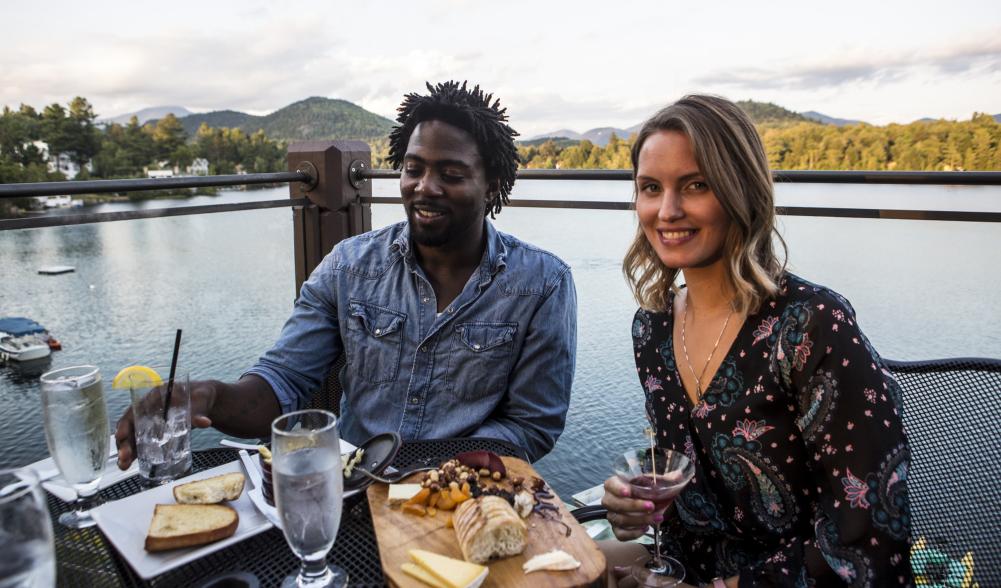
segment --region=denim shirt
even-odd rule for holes
[[[321,385],[339,354],[346,353],[346,365],[340,374],[342,388],[340,435],[355,445],[380,432],[397,431],[404,440],[473,436],[505,439],[523,448],[533,462],[551,450],[564,427],[575,366],[576,336],[576,294],[569,268],[560,258],[499,231],[486,220],[487,246],[481,261],[458,296],[438,315],[436,296],[412,249],[406,221],[339,242],[302,285],[301,293],[277,343],[247,372],[264,378],[275,392],[284,413],[300,409]]]

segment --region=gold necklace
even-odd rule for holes
[[[700,377],[704,377],[707,368],[718,347],[722,337],[734,312],[733,303],[730,304],[730,311],[717,338],[711,351],[704,364],[700,374],[696,373],[692,365],[688,355],[686,341],[686,326],[688,313],[687,294],[686,296],[682,327],[682,340],[684,356],[691,372],[696,381],[697,400],[701,400],[703,394],[703,390]]]

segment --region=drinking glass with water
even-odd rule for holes
[[[169,374],[169,368],[151,368],[144,366],[130,366],[120,371],[113,381],[113,389],[129,389],[132,409],[139,474],[144,485],[155,486],[183,477],[192,470],[192,458],[190,444],[191,418],[190,401],[190,382],[186,373],[176,372],[172,383],[161,378],[159,374]]]
[[[343,494],[343,476],[336,417],[331,412],[320,410],[306,410],[285,414],[272,423],[272,471],[276,504],[285,537],[291,549],[301,560],[301,567],[297,575],[287,577],[283,586],[311,587],[346,586],[347,573],[335,566],[328,566],[325,558],[335,541],[341,518]]]
[[[17,470],[0,470],[0,555],[0,588],[46,588],[54,585],[56,576],[52,526],[44,497],[35,473],[29,469]]]
[[[95,524],[89,513],[97,496],[99,482],[108,458],[109,442],[109,426],[100,372],[96,366],[77,366],[48,372],[40,377],[45,435],[49,451],[61,474],[74,488],[77,494],[74,510],[60,515],[59,522],[67,527],[76,528],[88,527]]]

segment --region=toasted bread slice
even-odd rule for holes
[[[245,476],[241,473],[230,473],[175,486],[172,491],[176,502],[183,504],[214,504],[225,501],[230,501],[239,498],[243,490],[245,482]]]
[[[239,524],[238,512],[231,507],[223,505],[157,504],[155,508],[153,518],[145,542],[145,551],[154,552],[206,544],[232,536],[236,531]]]

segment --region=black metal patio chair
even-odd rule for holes
[[[343,390],[339,378],[339,374],[346,362],[346,356],[342,352],[333,365],[328,375],[320,389],[314,392],[308,405],[309,409],[320,409],[329,410],[339,417],[340,415],[340,403]]]
[[[1001,360],[982,358],[957,358],[908,362],[885,360],[887,367],[895,376],[902,390],[904,418],[911,454],[908,483],[912,525],[912,568],[919,584],[954,587],[1001,586],[1001,412]],[[605,518],[604,508],[591,506],[577,509],[573,514],[582,522]]]

